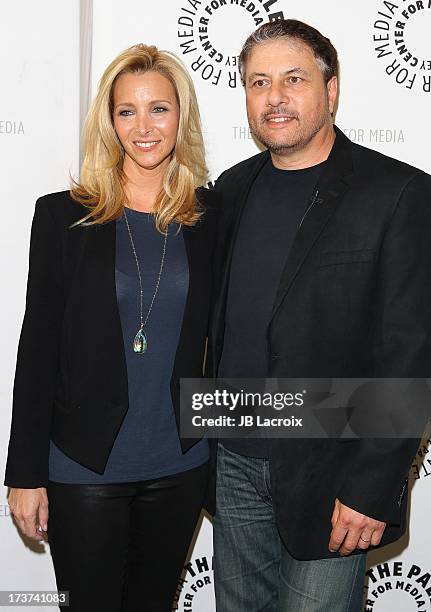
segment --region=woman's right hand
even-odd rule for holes
[[[8,499],[10,511],[18,525],[19,528],[23,534],[33,539],[40,540],[44,540],[44,534],[42,533],[47,531],[48,521],[48,499],[46,489],[42,487],[33,489],[15,488],[11,488]]]

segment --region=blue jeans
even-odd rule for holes
[[[218,444],[216,514],[214,520],[214,569],[217,612],[360,612],[362,606],[366,558],[366,554],[309,561],[301,561],[293,558],[282,543],[277,529],[272,502],[269,473],[269,460],[242,456],[231,451]]]

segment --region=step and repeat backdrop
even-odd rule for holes
[[[126,4],[115,0],[18,0],[2,4],[0,24],[0,53],[2,68],[0,107],[0,185],[2,212],[0,261],[3,295],[1,312],[0,437],[0,459],[3,475],[10,424],[12,387],[18,337],[23,315],[30,225],[37,196],[68,187],[69,175],[78,176],[79,166],[80,126],[103,70],[115,55],[130,45],[143,41],[179,54],[193,76],[199,99],[212,180],[223,170],[258,151],[247,126],[244,95],[237,70],[237,56],[247,35],[263,22],[281,17],[301,19],[315,26],[331,39],[339,53],[341,66],[340,95],[336,123],[355,142],[380,151],[431,172],[431,105],[431,1],[333,0],[130,0]],[[431,557],[430,553],[431,479],[431,454],[426,436],[410,470],[410,528],[403,540],[369,555],[369,568],[364,589],[364,612],[431,612]],[[38,544],[22,538],[10,518],[6,487],[2,488],[0,503],[0,590],[51,590],[56,588],[48,544]],[[211,612],[215,610],[212,564],[211,522],[204,516],[178,589],[174,610]]]

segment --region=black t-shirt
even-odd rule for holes
[[[262,169],[252,186],[242,214],[233,253],[229,282],[226,313],[223,351],[217,376],[227,378],[265,378],[268,374],[268,350],[267,331],[278,286],[285,263],[302,218],[312,200],[320,174],[326,162],[301,170],[286,170],[276,169],[270,158]],[[230,450],[247,456],[268,457],[268,439],[225,439],[221,442]]]

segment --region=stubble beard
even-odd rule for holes
[[[285,140],[276,141],[269,138],[264,130],[259,127],[265,124],[265,118],[263,115],[259,121],[252,121],[249,116],[249,123],[250,129],[254,136],[272,153],[279,155],[288,154],[302,149],[306,147],[320,131],[324,127],[328,120],[328,112],[326,113],[321,113],[313,122],[308,125],[302,125],[299,117],[292,119],[299,122],[299,128],[293,137],[286,137]]]

